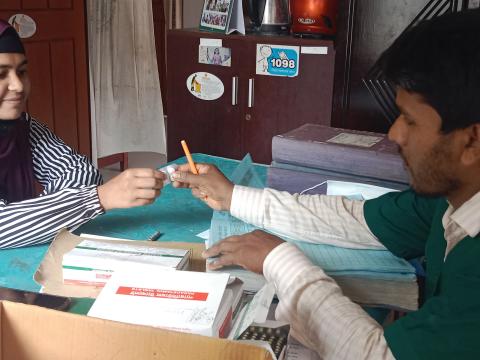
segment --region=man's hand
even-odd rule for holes
[[[206,202],[213,210],[229,210],[230,208],[234,184],[227,179],[214,165],[204,164],[196,164],[199,175],[195,175],[190,172],[190,168],[188,164],[182,164],[171,176],[173,181],[172,185],[177,188],[186,187],[192,189],[192,195]]]
[[[203,258],[216,257],[215,261],[209,264],[209,268],[213,270],[218,269],[224,266],[235,265],[239,265],[248,270],[261,274],[263,271],[263,263],[268,254],[276,247],[285,241],[278,237],[260,230],[255,231],[239,236],[232,236],[225,239],[201,253]]]
[[[105,211],[116,208],[127,208],[151,204],[160,194],[165,176],[162,172],[152,169],[131,168],[124,171],[103,185],[98,186],[97,190],[100,203]]]

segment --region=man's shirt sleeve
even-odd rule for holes
[[[346,360],[351,359],[394,360],[394,358],[383,335],[383,328],[365,312],[362,308],[343,295],[339,286],[317,266],[314,266],[302,252],[292,244],[285,243],[276,247],[266,258],[263,267],[263,271],[267,280],[274,283],[280,301],[276,310],[276,318],[290,322],[292,335],[304,344],[317,352],[322,359]]]
[[[316,243],[323,243],[351,248],[371,248],[384,249],[384,247],[370,231],[365,221],[363,211],[363,201],[351,200],[341,196],[309,195],[292,194],[267,188],[263,189],[250,188],[236,185],[233,191],[230,211],[232,215],[246,222],[292,239]]]

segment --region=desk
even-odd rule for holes
[[[164,234],[158,241],[204,242],[195,235],[206,230],[210,227],[212,210],[206,205],[192,196],[189,189],[174,189],[169,184],[162,192],[161,196],[151,205],[134,208],[113,210],[92,220],[75,231],[76,234],[87,233],[138,240],[145,240],[158,230]],[[0,250],[0,285],[25,290],[38,291],[40,287],[33,281],[33,275],[43,258],[49,245],[48,244],[17,249]],[[214,164],[218,167],[229,177],[240,161],[201,154],[192,154],[194,162],[205,162]],[[263,165],[255,165],[255,169],[264,183],[266,178],[267,166]],[[186,158],[180,158],[172,163],[186,163]]]
[[[162,192],[161,196],[152,204],[148,206],[118,210],[113,210],[92,220],[75,231],[76,234],[87,233],[139,240],[145,240],[157,230],[165,234],[158,241],[204,242],[195,235],[206,230],[210,227],[212,211],[207,205],[193,197],[188,189],[177,189],[167,186]],[[24,290],[37,291],[41,288],[33,279],[33,275],[43,258],[49,244],[42,245],[24,248],[7,250],[0,250],[0,285]],[[229,177],[240,161],[201,154],[192,154],[194,161],[214,164]],[[74,303],[69,312],[85,314],[93,303],[93,299],[83,299]],[[365,308],[367,312],[381,324],[388,310],[373,308]],[[255,170],[265,184],[268,166],[255,164]],[[184,157],[171,162],[174,163],[187,163]]]

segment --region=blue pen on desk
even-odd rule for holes
[[[150,241],[155,241],[159,239],[159,238],[164,234],[159,231],[157,231],[151,235],[148,239]]]

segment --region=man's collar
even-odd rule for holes
[[[480,190],[472,197],[463,204],[457,209],[455,210],[450,206],[448,210],[446,215],[450,217],[450,219],[456,223],[467,232],[470,237],[474,237],[480,233]]]

